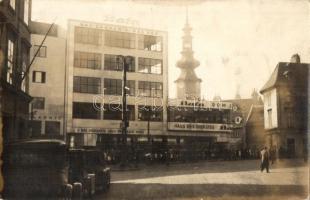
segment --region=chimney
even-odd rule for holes
[[[293,63],[300,63],[300,58],[299,54],[295,54],[293,55],[292,56],[290,62]]]

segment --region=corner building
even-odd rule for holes
[[[167,124],[166,108],[167,100],[167,32],[124,26],[81,21],[73,20],[69,20],[68,24],[67,39],[66,79],[67,83],[66,94],[66,129],[68,136],[67,140],[71,146],[100,146],[108,150],[115,149],[120,145],[121,129],[121,113],[123,65],[117,57],[120,55],[131,56],[134,58],[127,72],[127,81],[126,85],[128,89],[127,105],[129,122],[127,143],[132,144],[139,144],[148,143],[150,137],[161,139],[166,134]],[[157,106],[150,116],[149,109],[155,105]]]

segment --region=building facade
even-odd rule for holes
[[[127,111],[129,120],[128,135],[128,140],[131,144],[146,143],[149,141],[149,136],[151,136],[156,140],[162,140],[166,132],[166,128],[167,114],[166,109],[168,92],[167,87],[167,33],[162,31],[99,23],[70,20],[68,23],[67,40],[66,79],[67,83],[66,94],[66,131],[68,134],[68,142],[72,145],[97,145],[112,151],[117,148],[120,143],[122,111],[122,93],[123,63],[119,56],[131,56],[133,57],[127,73]]]
[[[65,79],[66,65],[65,67],[66,59],[66,37],[57,25],[53,25],[39,22],[30,22],[31,36],[31,42],[32,46],[30,54],[31,58],[37,55],[30,69],[29,76],[29,93],[33,98],[30,108],[31,132],[31,138],[53,138],[64,139],[64,122],[65,100]],[[47,36],[39,51],[38,50],[45,36]],[[51,26],[52,27],[48,33],[48,31]]]
[[[300,59],[295,59],[290,62],[279,62],[274,71],[260,92],[264,95],[264,127],[266,131],[266,144],[272,149],[274,149],[279,157],[299,157],[304,156],[307,151],[307,137],[308,91],[309,64],[299,63]]]
[[[28,128],[29,110],[28,108],[31,98],[28,93],[28,87],[27,83],[28,79],[26,69],[29,64],[29,54],[31,45],[30,40],[30,33],[28,24],[29,24],[31,16],[31,0],[2,0],[0,3],[0,44],[1,52],[0,56],[1,66],[0,70],[1,78],[1,110],[3,126],[3,132],[4,142],[8,142],[16,140],[23,139],[28,137]]]
[[[214,159],[222,158],[225,159],[230,159],[230,156],[233,156],[234,151],[242,148],[242,138],[244,136],[235,130],[241,125],[241,121],[236,121],[235,117],[241,115],[240,112],[236,107],[236,105],[230,102],[220,101],[210,101],[202,100],[198,101],[192,100],[184,100],[172,99],[169,101],[168,114],[168,146],[178,152],[181,160],[191,160]],[[173,148],[173,143],[176,143],[176,148]]]

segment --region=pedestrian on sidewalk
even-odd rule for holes
[[[267,149],[267,147],[264,147],[262,151],[261,149],[261,172],[265,171],[263,170],[266,169],[266,172],[269,173],[269,153]]]
[[[270,156],[271,164],[275,164],[274,163],[276,159],[276,152],[275,148],[272,148],[270,151]]]

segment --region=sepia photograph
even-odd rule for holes
[[[1,156],[0,199],[31,200],[211,200],[310,200],[310,170],[309,166],[310,134],[309,85],[310,69],[310,0],[43,0],[0,0],[0,152]]]

